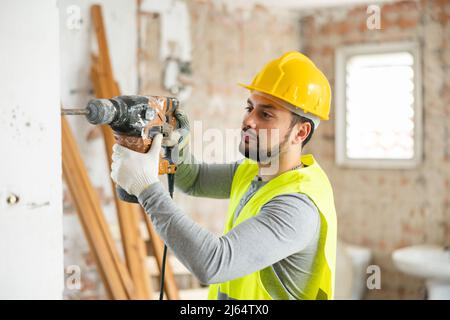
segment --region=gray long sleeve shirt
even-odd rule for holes
[[[320,217],[317,208],[307,196],[302,194],[286,194],[275,197],[263,206],[257,215],[239,224],[223,236],[217,236],[200,226],[183,212],[170,197],[160,182],[151,185],[139,195],[139,201],[151,218],[156,230],[178,259],[204,284],[221,283],[261,270],[261,279],[268,293],[275,299],[301,299],[306,285],[312,273],[312,265],[316,254],[320,231]],[[232,180],[239,162],[232,164],[183,164],[179,166],[175,178],[177,189],[196,197],[229,198]],[[244,205],[265,182],[259,181],[256,177],[235,211],[235,220]],[[229,297],[221,295],[219,299],[226,299]]]

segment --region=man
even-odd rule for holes
[[[112,179],[129,193],[138,196],[139,201],[149,215],[157,231],[176,256],[202,283],[210,284],[209,299],[333,299],[336,240],[336,218],[332,188],[324,172],[311,154],[302,155],[302,147],[308,142],[321,120],[328,120],[331,96],[329,82],[319,69],[305,56],[297,52],[289,52],[268,63],[257,75],[250,86],[243,85],[251,91],[242,125],[242,138],[239,149],[246,159],[232,164],[198,164],[192,156],[182,152],[191,162],[179,165],[175,180],[177,187],[184,192],[194,196],[217,198],[230,198],[227,220],[223,236],[219,237],[202,228],[188,217],[171,199],[158,180],[158,162],[162,139],[161,135],[157,135],[148,154],[140,154],[117,145],[113,148]]]

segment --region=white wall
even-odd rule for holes
[[[61,146],[59,106],[60,102],[59,87],[59,51],[58,12],[55,0],[28,1],[24,0],[3,0],[1,4],[0,17],[0,90],[0,146],[1,150],[0,167],[0,299],[61,299],[63,289],[62,194],[61,179]],[[8,205],[6,199],[11,192],[19,197],[19,201],[13,205]]]

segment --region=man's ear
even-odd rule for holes
[[[301,145],[303,140],[304,142],[311,132],[311,130],[312,128],[310,123],[308,122],[302,122],[304,123],[299,122],[294,126],[294,130],[295,134],[293,138],[294,140],[292,141],[296,144],[300,144]]]

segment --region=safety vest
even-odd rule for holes
[[[305,288],[303,299],[333,299],[336,250],[336,243],[337,227],[333,193],[331,185],[325,173],[315,160],[312,154],[301,155],[301,161],[305,167],[295,170],[287,171],[272,179],[257,191],[248,201],[240,212],[236,220],[234,221],[234,214],[239,202],[248,189],[252,181],[258,172],[258,166],[255,161],[246,159],[239,165],[234,175],[231,188],[227,222],[224,229],[224,235],[240,223],[257,215],[263,205],[278,195],[293,193],[301,193],[306,195],[311,199],[318,209],[321,221],[320,234],[317,253],[313,263],[312,275]],[[208,299],[218,299],[219,293],[233,299],[244,300],[269,300],[273,299],[263,285],[260,274],[262,269],[245,276],[222,283],[210,285]],[[278,279],[274,279],[273,283],[277,283]]]

